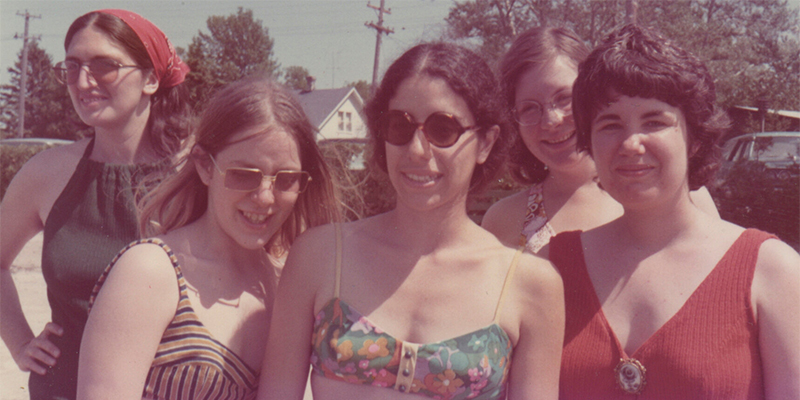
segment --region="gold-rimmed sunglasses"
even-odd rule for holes
[[[287,193],[302,193],[307,187],[312,178],[308,172],[302,171],[279,171],[272,175],[266,175],[260,169],[251,168],[229,167],[225,171],[221,170],[213,156],[208,154],[218,172],[225,177],[224,186],[228,189],[236,191],[252,191],[258,189],[265,178],[271,181],[271,189]]]
[[[113,83],[118,77],[120,68],[141,68],[137,65],[125,65],[111,59],[93,59],[86,62],[80,62],[73,60],[68,60],[57,63],[53,68],[57,79],[60,83],[72,85],[78,82],[81,69],[86,65],[88,74],[98,83],[105,84]]]

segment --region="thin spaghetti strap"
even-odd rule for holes
[[[494,322],[498,324],[498,319],[505,296],[507,292],[507,287],[510,281],[513,276],[520,257],[525,247],[523,243],[523,245],[519,246],[515,254],[510,267],[507,273],[501,292],[495,312],[494,318]]]
[[[336,244],[335,267],[335,277],[334,298],[339,298],[340,290],[341,273],[342,255],[342,240],[341,223],[335,223]]]

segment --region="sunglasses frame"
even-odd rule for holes
[[[421,130],[429,143],[440,148],[447,148],[453,146],[465,132],[479,127],[474,125],[463,127],[453,114],[442,112],[436,112],[429,115],[422,123],[416,122],[410,114],[404,111],[398,110],[387,110],[380,118],[378,122],[381,138],[388,143],[398,146],[403,146],[408,144],[412,139],[417,130]],[[452,141],[441,142],[437,140],[430,135],[425,127],[433,117],[439,117],[442,116],[448,118],[454,122],[458,126],[457,134],[452,137]],[[408,136],[409,137],[403,143],[390,141],[384,125],[386,125],[388,120],[392,115],[398,115],[404,118],[414,129]]]
[[[80,62],[72,60],[68,60],[60,61],[51,68],[55,71],[57,81],[65,85],[73,85],[77,83],[80,78],[80,70],[86,68],[87,73],[96,83],[107,84],[113,83],[119,76],[119,70],[123,68],[134,68],[141,69],[141,67],[137,65],[126,65],[114,60],[102,58],[104,59],[93,59],[86,62]],[[93,72],[90,64],[95,62],[107,62],[110,68],[115,63],[115,69],[112,68],[106,75],[113,71],[115,74],[114,79],[104,79],[100,78]],[[77,74],[74,81],[70,82],[69,75],[69,69],[65,66],[69,61],[79,65],[78,66]]]
[[[241,192],[251,192],[260,188],[261,183],[266,179],[271,181],[270,190],[285,193],[299,194],[303,192],[308,188],[308,184],[312,181],[312,178],[308,172],[304,171],[296,171],[282,170],[278,171],[273,175],[266,175],[261,170],[254,168],[232,167],[227,167],[224,172],[219,166],[213,156],[209,153],[208,155],[218,173],[226,177],[224,184],[225,188],[229,190]],[[258,173],[261,177],[257,186],[251,189],[239,189],[228,187],[227,177],[226,173],[231,170],[244,171],[255,173]],[[301,184],[301,189],[297,191],[289,191],[278,189],[276,185],[276,181],[279,174],[284,173],[300,174],[306,177],[305,184]]]

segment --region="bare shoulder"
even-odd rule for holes
[[[496,236],[503,242],[509,245],[517,245],[519,240],[519,236],[522,230],[525,214],[525,210],[527,205],[528,191],[524,190],[515,194],[506,197],[494,203],[486,212],[482,220],[481,226]]]
[[[298,299],[302,297],[316,298],[320,289],[330,287],[331,295],[333,289],[334,265],[336,254],[336,224],[328,224],[310,228],[298,237],[291,247],[279,281],[279,293],[284,292],[290,293],[293,298]]]
[[[759,250],[756,268],[756,277],[764,279],[774,284],[785,283],[788,279],[794,284],[800,284],[800,255],[795,250],[785,243],[777,239],[770,239],[763,242]]]
[[[151,283],[164,281],[171,282],[169,286],[174,286],[175,276],[175,270],[171,259],[162,247],[154,243],[140,243],[127,248],[124,252],[119,255],[110,273],[119,276],[124,276],[126,281],[131,282],[137,281]]]
[[[564,306],[563,283],[561,277],[551,263],[542,257],[525,252],[520,259],[509,289],[509,295],[504,312],[504,320],[508,323],[504,327],[514,341],[526,333],[538,332],[534,337],[540,337],[542,332],[550,332],[561,328],[561,332],[556,336],[563,336]]]
[[[76,168],[90,139],[83,140],[64,146],[55,147],[38,153],[27,162],[23,166],[15,176],[8,191],[18,191],[30,199],[58,196],[63,190]],[[46,199],[43,203],[49,203]]]
[[[38,153],[28,161],[20,172],[24,170],[30,175],[44,179],[52,179],[54,180],[63,179],[65,174],[67,179],[74,171],[83,154],[90,140],[87,138],[68,145],[51,148]]]
[[[535,299],[543,300],[552,296],[559,296],[563,291],[563,283],[560,275],[551,262],[541,256],[532,254],[526,251],[521,255],[515,276],[515,282],[519,289]]]

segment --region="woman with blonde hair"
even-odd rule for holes
[[[270,324],[279,261],[304,229],[340,219],[332,180],[314,139],[315,130],[290,92],[270,79],[253,78],[229,84],[214,95],[201,117],[193,147],[181,169],[150,192],[144,201],[141,223],[144,232],[155,226],[159,236],[130,243],[109,265],[94,290],[80,358],[78,399],[141,399],[218,398],[253,399]]]

